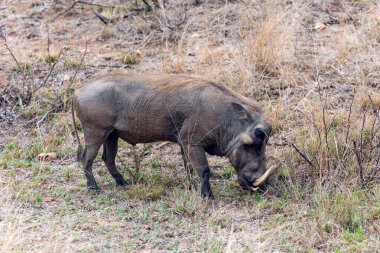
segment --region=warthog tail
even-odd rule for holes
[[[72,113],[72,119],[74,128],[77,141],[78,145],[77,152],[77,160],[78,162],[81,161],[82,151],[83,153],[83,148],[81,144],[77,128],[75,119],[74,110],[74,100],[72,99],[71,111]]]

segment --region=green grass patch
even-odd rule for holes
[[[54,63],[58,60],[58,56],[53,54],[44,54],[43,56],[42,54],[41,60],[46,63]]]
[[[149,186],[142,184],[134,184],[127,190],[125,194],[125,198],[129,200],[135,200],[152,201],[156,201],[162,198],[165,194],[165,192],[162,186],[158,185],[153,186]]]

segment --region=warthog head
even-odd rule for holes
[[[238,175],[238,183],[244,188],[250,188],[256,191],[259,187],[263,186],[267,178],[277,170],[277,165],[267,170],[266,165],[266,157],[265,152],[267,143],[272,130],[271,124],[265,121],[259,113],[251,112],[238,104],[232,104],[235,114],[238,115],[239,126],[242,131],[230,142],[227,155],[231,163],[234,167]]]

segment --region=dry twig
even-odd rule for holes
[[[291,143],[291,145],[302,158],[312,167],[314,167],[313,163],[308,159],[306,155],[301,152],[295,145],[296,144]]]

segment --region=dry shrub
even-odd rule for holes
[[[288,159],[288,166],[294,169],[294,182],[299,182],[303,183],[306,178],[308,183],[312,182],[331,188],[343,185],[354,187],[363,187],[379,180],[380,178],[379,160],[377,147],[380,142],[380,134],[379,129],[380,123],[379,112],[376,106],[368,105],[363,107],[364,102],[359,102],[362,98],[363,94],[357,92],[351,104],[342,109],[331,108],[331,104],[326,102],[329,100],[321,96],[322,100],[312,106],[298,110],[296,116],[292,117],[293,124],[298,130],[293,132],[293,136],[289,142],[297,148],[292,148],[292,158]],[[302,163],[307,167],[301,166]]]
[[[271,79],[288,86],[297,83],[297,78],[295,64],[295,54],[293,38],[294,31],[298,26],[293,19],[289,10],[284,7],[281,3],[276,1],[261,4],[262,10],[254,15],[260,16],[258,18],[251,14],[256,3],[247,3],[250,7],[235,9],[231,5],[222,13],[216,13],[213,15],[220,15],[226,17],[236,17],[233,24],[226,22],[220,25],[220,34],[227,34],[226,37],[215,37],[215,35],[207,37],[203,47],[197,55],[195,73],[216,80],[225,84],[237,91],[244,94],[255,95],[259,93],[261,89],[266,89],[268,85],[266,80]],[[217,29],[210,26],[210,30]],[[263,86],[262,81],[266,81]]]
[[[247,90],[248,84],[249,86],[251,79],[247,75],[247,69],[241,61],[242,61],[240,54],[237,50],[229,48],[213,47],[209,44],[202,49],[197,58],[197,65],[195,71],[197,75],[206,76],[209,78],[225,84],[226,85],[241,93]]]
[[[380,17],[379,19],[380,12],[379,8],[373,8],[373,9],[366,13],[362,15],[361,25],[362,23],[361,29],[363,30],[363,34],[366,39],[371,43],[380,43]]]
[[[292,36],[294,27],[291,24],[287,17],[289,16],[287,11],[281,10],[285,12],[279,15],[280,10],[278,11],[273,10],[273,12],[278,14],[270,15],[265,18],[262,22],[258,24],[258,30],[247,37],[244,49],[247,62],[259,73],[265,76],[270,76],[279,78],[283,82],[292,84],[295,83],[294,64],[294,51],[292,43]]]
[[[163,69],[164,73],[173,74],[181,74],[186,73],[188,72],[184,58],[180,55],[179,56],[175,56],[166,58],[164,62]]]
[[[362,86],[358,88],[357,97],[358,103],[362,109],[369,108],[372,110],[379,110],[380,108],[380,93],[369,88],[365,86]]]
[[[115,37],[116,35],[115,29],[109,26],[103,26],[100,31],[100,36],[101,40],[105,41],[110,39],[111,38]]]
[[[285,124],[286,124],[285,119],[285,114],[287,113],[284,109],[284,108],[283,104],[279,103],[277,104],[272,104],[266,108],[265,109],[266,115],[271,123],[272,124],[273,132],[277,132],[282,130],[283,129]]]
[[[142,54],[140,50],[135,50],[137,51],[126,53],[122,53],[119,57],[119,58],[123,64],[131,64],[129,65],[139,64],[141,62],[142,58]]]
[[[356,194],[354,194],[348,190],[337,194],[333,194],[321,191],[316,197],[314,204],[315,205],[316,217],[317,228],[323,233],[331,234],[334,230],[339,229],[347,229],[350,231],[355,232],[360,225],[360,213],[354,207],[360,204],[361,198]]]

